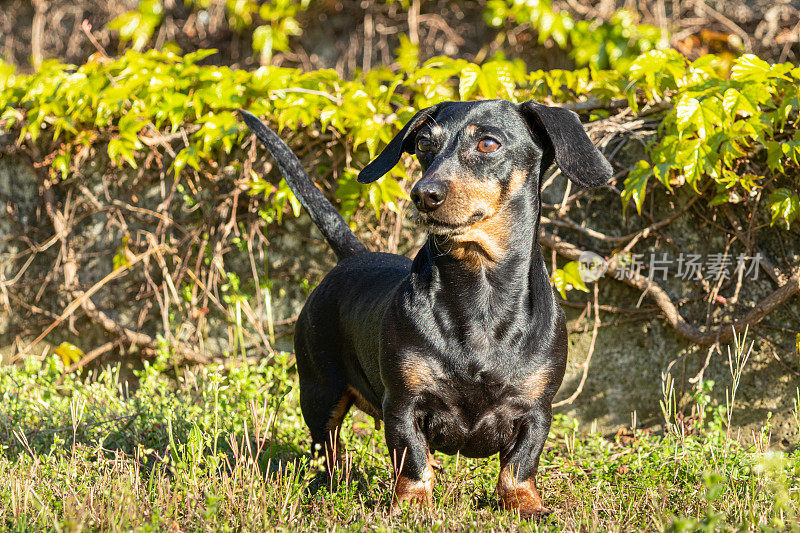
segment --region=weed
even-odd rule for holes
[[[752,530],[796,530],[800,502],[800,454],[769,451],[769,423],[752,447],[729,438],[736,384],[724,405],[717,405],[710,397],[711,385],[703,381],[705,409],[712,413],[688,432],[668,430],[662,436],[636,427],[612,439],[582,429],[576,420],[557,414],[541,463],[539,486],[554,515],[539,523],[525,522],[498,507],[494,492],[498,471],[497,461],[440,456],[444,468],[437,476],[433,510],[409,509],[399,518],[387,515],[393,479],[383,437],[361,413],[350,417],[344,425],[342,463],[329,483],[319,464],[309,461],[307,433],[298,407],[295,370],[291,356],[279,353],[273,362],[184,369],[177,379],[167,378],[169,354],[168,350],[138,373],[139,389],[129,394],[116,366],[86,377],[63,373],[64,363],[57,356],[41,361],[30,359],[21,367],[0,367],[0,530],[232,530],[299,529],[506,530],[571,530],[616,531],[643,529],[681,531]],[[736,369],[744,366],[746,351],[730,356]]]

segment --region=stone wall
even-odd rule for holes
[[[556,409],[610,434],[629,424],[635,411],[639,426],[661,427],[662,375],[669,367],[678,395],[685,401],[694,386],[689,382],[701,369],[710,348],[690,344],[656,314],[646,315],[603,312],[584,390],[573,404]],[[45,212],[41,190],[43,174],[19,155],[0,155],[0,271],[3,287],[0,311],[0,352],[7,363],[16,339],[31,340],[57,317],[72,299],[64,290],[60,242],[49,242],[55,231]],[[115,223],[114,203],[137,194],[140,208],[157,210],[172,182],[163,172],[145,180],[140,171],[112,169],[99,155],[80,172],[83,177],[55,185],[56,201],[61,210],[86,186],[101,208],[73,214],[72,245],[81,248],[80,285],[85,290],[112,270],[112,259],[125,236],[152,230],[159,218],[125,216],[126,225]],[[771,331],[798,329],[799,304],[795,297],[766,320],[770,325],[748,335],[755,343],[739,389],[734,419],[746,436],[760,428],[771,411],[775,440],[779,445],[798,432],[793,403],[799,382],[797,356],[778,343]],[[268,246],[257,246],[256,257],[267,266],[272,283],[273,317],[279,322],[297,315],[309,290],[330,267],[334,259],[306,215],[288,217],[281,225],[265,223],[243,194],[239,221],[245,231],[248,224],[257,224],[269,240]],[[142,283],[143,269],[134,267],[131,273],[102,287],[92,298],[96,306],[127,327],[155,336],[163,331],[163,322],[151,295],[133,298],[129,288]],[[707,252],[724,248],[725,240],[691,210],[668,227],[662,237],[648,240],[636,250],[644,254],[667,253],[673,258],[681,251]],[[589,349],[593,320],[578,319],[590,296],[573,290],[567,298],[579,306],[566,307],[571,329],[569,370],[557,400],[568,397],[579,384]],[[593,193],[573,216],[607,235],[623,235],[642,226],[637,216],[622,217],[617,193],[610,190]],[[79,312],[53,331],[36,350],[69,341],[88,351],[114,337],[106,328]],[[219,310],[211,309],[201,333],[206,353],[217,356],[230,349],[231,324]],[[600,303],[629,309],[653,307],[648,298],[616,281],[604,278],[600,283]],[[724,403],[726,387],[732,386],[725,345],[711,355],[704,377],[715,381],[714,398]],[[192,209],[178,201],[169,213],[183,224],[219,226],[212,207]],[[226,270],[238,273],[244,285],[253,279],[249,256],[231,245],[227,239],[223,256]],[[654,194],[652,213],[657,218],[666,216],[693,196],[689,192],[676,195]],[[774,283],[762,273],[758,280],[743,284],[741,300],[754,303],[774,289]],[[797,261],[800,240],[782,240],[760,242],[761,252],[778,259],[787,251]],[[100,364],[121,360],[134,368],[143,355],[124,344],[98,358]],[[399,250],[405,253],[414,249],[424,237],[406,219]],[[690,298],[695,292],[692,285],[672,278],[666,285],[673,298]],[[680,309],[687,319],[701,320],[709,303],[689,300]],[[252,323],[246,321],[248,356],[265,357]],[[611,249],[562,228],[561,235],[581,246],[609,253]],[[291,350],[291,324],[277,326],[276,349]],[[372,245],[382,238],[372,220],[359,226],[359,235]],[[210,203],[218,193],[231,189],[224,175],[199,197]],[[188,309],[175,307],[175,321],[191,330],[194,323]],[[564,192],[560,177],[543,199],[554,204]],[[25,251],[33,244],[43,245],[30,264]],[[150,276],[161,275],[156,260],[147,265]],[[168,233],[178,241],[179,231]]]

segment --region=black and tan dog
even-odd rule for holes
[[[541,209],[540,178],[554,160],[564,175],[581,186],[602,186],[611,176],[611,167],[590,141],[575,113],[530,101],[519,105],[503,100],[472,102],[447,102],[419,111],[359,176],[359,182],[370,183],[391,170],[404,152],[416,154],[424,173],[410,194],[430,238],[412,261],[402,256],[368,251],[309,178],[290,149],[254,116],[243,111],[244,121],[273,155],[284,177],[334,251],[339,261],[310,295],[296,326],[295,343],[302,411],[316,449],[325,449],[329,465],[340,449],[337,436],[343,418],[352,404],[385,423],[385,436],[397,475],[393,511],[405,500],[430,504],[433,485],[433,451],[479,458],[499,454],[501,467],[497,490],[503,506],[529,518],[546,513],[534,479],[551,422],[551,402],[562,381],[567,355],[565,320],[551,288],[537,237]]]

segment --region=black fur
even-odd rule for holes
[[[342,217],[314,184],[290,149],[280,138],[253,115],[245,110],[240,110],[244,120],[250,129],[265,146],[275,158],[281,172],[288,184],[321,232],[339,259],[353,255],[367,252],[366,248],[351,231]]]
[[[314,186],[286,145],[248,113],[244,119],[275,157],[288,182],[341,259],[310,296],[297,322],[295,341],[302,410],[316,446],[331,442],[329,433],[352,402],[384,420],[390,455],[403,464],[401,475],[412,481],[424,479],[429,450],[480,458],[498,454],[519,482],[533,478],[551,422],[551,403],[563,377],[568,352],[564,316],[554,296],[538,241],[540,173],[554,160],[566,176],[582,186],[597,186],[610,178],[611,167],[589,141],[575,113],[530,102],[519,105],[498,101],[445,103],[420,111],[360,174],[359,182],[372,182],[395,166],[403,152],[416,152],[424,173],[419,183],[442,182],[450,188],[448,197],[481,198],[474,206],[460,202],[454,212],[443,207],[421,217],[432,234],[413,261],[398,255],[367,252]],[[475,243],[462,239],[473,223],[492,223],[489,212],[494,208],[502,223],[483,233],[498,238]],[[488,137],[501,147],[490,154],[476,149],[477,142]],[[499,191],[490,198],[482,191],[487,191]]]

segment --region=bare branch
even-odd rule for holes
[[[622,282],[647,294],[660,309],[665,319],[676,331],[689,340],[698,344],[706,345],[730,340],[734,334],[743,331],[745,327],[758,323],[774,309],[790,298],[800,293],[800,265],[796,265],[788,281],[756,305],[741,319],[716,326],[703,331],[685,320],[665,290],[656,282],[637,273],[630,276],[620,276]],[[578,260],[583,251],[575,245],[566,242],[546,230],[540,230],[540,242],[570,260]],[[614,260],[608,263],[607,274],[612,276],[619,270]]]

